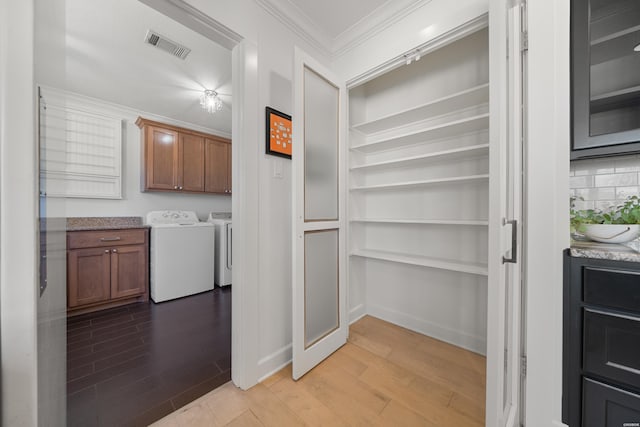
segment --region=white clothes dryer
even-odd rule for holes
[[[214,289],[214,265],[211,261],[215,254],[214,240],[215,236],[215,228],[213,224],[199,221],[194,211],[152,211],[147,214],[146,222],[151,228],[150,251],[150,298],[157,303],[190,295]]]
[[[231,284],[232,280],[232,221],[230,212],[210,212],[208,222],[214,225],[216,230],[215,235],[215,257],[214,261],[215,267],[215,284],[219,286],[226,286]]]

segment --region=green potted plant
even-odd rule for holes
[[[589,209],[585,210],[575,210],[575,197],[571,197],[571,207],[570,212],[572,233],[580,233],[592,240],[605,243],[624,243],[636,239],[640,234],[640,198],[637,196],[630,196],[623,203],[604,210]]]

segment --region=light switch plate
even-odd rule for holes
[[[277,159],[272,159],[274,160],[273,167],[273,178],[278,179],[283,179],[283,160],[281,159],[275,158]]]

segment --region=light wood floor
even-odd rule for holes
[[[243,391],[228,383],[155,423],[154,427],[197,426],[273,426],[277,427],[306,425],[313,426],[484,426],[485,374],[485,357],[408,330],[372,317],[366,316],[351,326],[348,343],[297,382],[292,381],[290,365],[247,391]]]

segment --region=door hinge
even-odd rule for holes
[[[527,357],[526,355],[522,355],[521,358],[521,375],[522,377],[526,377],[527,371]]]
[[[527,51],[528,51],[528,31],[525,31],[521,33],[521,36],[520,41],[521,39],[520,45],[520,49],[522,52]]]

